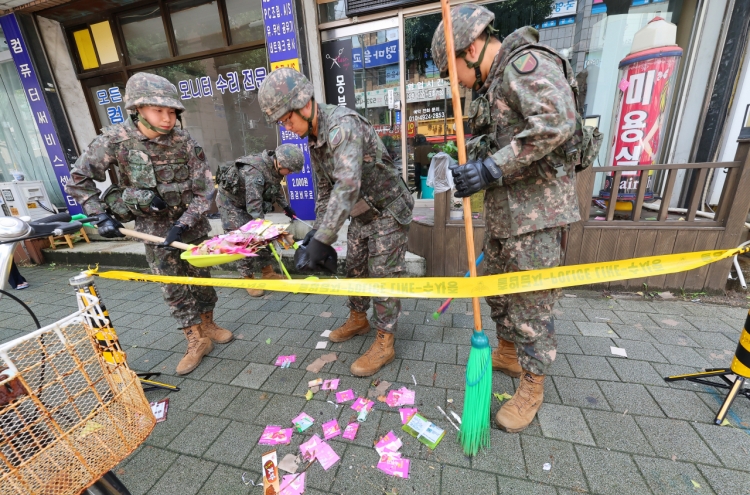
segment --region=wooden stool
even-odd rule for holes
[[[57,245],[63,245],[67,244],[68,247],[72,249],[73,247],[73,243],[81,240],[82,239],[86,241],[86,243],[91,243],[83,227],[78,233],[61,235],[59,236],[49,236],[50,245],[51,249],[55,250]]]

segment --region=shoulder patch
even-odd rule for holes
[[[344,138],[344,133],[339,126],[334,126],[329,132],[328,140],[330,145],[334,148],[341,144]]]
[[[202,147],[200,146],[194,146],[194,151],[197,158],[202,161],[205,161],[206,157]]]
[[[520,74],[526,74],[531,73],[535,70],[538,65],[538,60],[532,52],[526,52],[515,58],[511,63],[515,70]]]

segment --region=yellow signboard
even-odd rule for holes
[[[300,71],[299,59],[297,58],[271,63],[271,71],[281,68],[291,68],[295,70]]]

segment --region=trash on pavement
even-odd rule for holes
[[[314,419],[304,412],[302,412],[296,417],[292,421],[295,428],[298,433],[302,433],[307,429],[314,423]]]
[[[341,430],[337,420],[333,418],[331,421],[322,424],[324,439],[328,440],[341,434]]]
[[[446,418],[457,431],[460,431],[460,429],[450,418],[440,406],[436,406],[437,408]]]
[[[275,449],[262,455],[262,465],[263,479],[264,493],[278,493],[280,487],[277,464],[277,454]]]
[[[506,392],[506,393],[501,394],[497,393],[494,393],[493,396],[501,403],[503,403],[503,401],[508,400],[512,398],[512,396]]]
[[[356,410],[354,411],[361,412],[364,408],[368,411],[371,410],[375,403],[365,398],[360,397],[351,405],[351,409]]]
[[[380,456],[385,451],[397,452],[401,448],[403,444],[401,440],[395,435],[393,431],[390,431],[389,433],[379,439],[379,440],[374,447]]]
[[[278,469],[283,470],[289,473],[295,473],[299,467],[301,460],[298,455],[291,454],[287,454],[278,464]]]
[[[306,394],[305,395],[306,400],[308,400],[308,401],[312,399],[314,394],[312,390],[308,390]]]
[[[345,429],[343,434],[342,437],[343,438],[350,440],[354,440],[356,436],[359,427],[359,423],[349,423]]]
[[[330,379],[324,381],[321,388],[323,390],[336,390],[338,387],[340,379]]]
[[[433,450],[435,449],[445,435],[445,430],[439,427],[416,412],[407,423],[401,428],[408,433]]]
[[[316,379],[308,381],[308,387],[313,387],[322,385],[323,381],[323,379],[321,378],[316,378]]]
[[[279,426],[269,425],[265,429],[259,440],[258,444],[265,445],[270,445],[289,444],[292,436],[292,428],[283,428]]]
[[[349,400],[354,400],[355,396],[353,391],[350,389],[344,391],[336,393],[336,399],[337,403],[341,403],[351,401]]]
[[[296,361],[296,355],[289,355],[287,356],[279,355],[276,360],[275,365],[283,368],[289,368],[291,363],[292,363]]]
[[[150,403],[151,410],[155,417],[157,423],[164,422],[167,418],[167,414],[169,403],[169,398],[166,398],[159,401],[153,402]]]
[[[551,465],[550,463],[544,463],[543,468],[544,471],[550,471],[552,466]]]
[[[281,482],[281,490],[279,495],[301,495],[305,490],[305,479],[306,473],[303,472],[298,475],[292,474],[284,475]]]
[[[321,370],[327,363],[320,358],[316,358],[311,364],[309,364],[306,368],[307,371],[313,373],[319,373]]]
[[[316,349],[326,349],[328,341],[318,341],[316,345]]]
[[[397,452],[384,452],[381,456],[377,466],[378,469],[392,476],[408,479],[409,473],[410,460],[401,457],[401,453]]]
[[[393,390],[389,391],[386,402],[390,407],[395,407],[403,405],[413,405],[415,398],[415,392],[406,388],[407,387],[402,387],[397,390]]]
[[[402,423],[402,425],[407,423],[412,416],[418,411],[417,408],[400,408],[399,411]]]
[[[328,470],[335,463],[341,459],[332,448],[317,435],[314,435],[310,440],[300,445],[300,450],[305,458],[309,460],[316,459],[319,461],[324,470]]]
[[[331,333],[331,330],[325,330],[325,331],[321,333],[321,337],[328,338]]]
[[[365,422],[368,414],[369,414],[369,409],[365,408],[362,408],[364,409],[360,410],[357,416],[357,420],[360,424],[361,423]]]
[[[337,360],[337,354],[334,352],[330,352],[332,353],[325,354],[320,357],[320,359],[324,361],[325,363],[329,363],[333,362]]]
[[[610,346],[611,352],[614,355],[623,357],[628,358],[627,354],[626,349],[613,346]]]

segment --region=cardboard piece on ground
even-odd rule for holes
[[[278,463],[278,468],[285,471],[289,473],[296,473],[297,470],[301,461],[298,456],[292,454],[288,454]]]
[[[306,370],[312,373],[319,373],[324,366],[325,366],[326,362],[319,358],[317,358],[310,364],[306,367]]]
[[[320,359],[327,363],[333,362],[337,360],[337,354],[333,352],[330,353],[322,355],[319,359]]]

